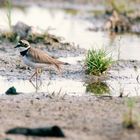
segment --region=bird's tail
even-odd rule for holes
[[[71,65],[69,63],[65,62],[62,64],[67,65]]]
[[[60,73],[61,69],[61,65],[71,65],[68,63],[64,62],[57,60],[58,61],[54,61],[54,64],[59,71]]]

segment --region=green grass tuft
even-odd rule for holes
[[[123,122],[123,126],[126,128],[130,129],[134,129],[137,123],[137,119],[136,121],[133,111],[135,106],[135,100],[132,98],[128,98],[127,101],[128,113],[127,111],[124,115]]]
[[[99,76],[103,74],[109,69],[113,62],[112,58],[108,56],[108,53],[103,49],[96,50],[92,49],[93,50],[88,50],[88,51],[85,62],[86,64],[86,70],[87,74],[91,74],[94,75]]]
[[[96,83],[88,84],[86,87],[86,91],[89,92],[93,93],[95,95],[102,95],[109,94],[110,93],[110,89],[106,83],[102,82],[100,82]]]

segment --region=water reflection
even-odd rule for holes
[[[120,77],[118,77],[118,74],[113,72],[112,74],[114,75],[113,79],[106,80],[106,82],[97,83],[89,84],[85,84],[85,83],[78,80],[69,79],[65,79],[47,80],[43,80],[41,84],[39,84],[39,88],[37,90],[36,87],[37,87],[35,81],[33,81],[34,83],[32,84],[27,80],[22,79],[18,80],[19,79],[14,79],[9,81],[6,77],[0,77],[0,94],[5,93],[9,87],[10,87],[14,86],[19,93],[25,93],[44,92],[48,94],[61,92],[60,94],[64,95],[65,94],[79,96],[84,95],[88,92],[93,94],[94,95],[103,95],[118,96],[116,97],[123,96],[138,96],[140,92],[140,84],[138,84],[137,79],[137,76],[139,75],[132,75],[133,71],[129,70],[130,71],[125,70],[127,71],[121,71],[120,73]],[[138,78],[139,81],[140,79],[140,78]]]
[[[88,84],[86,87],[86,91],[91,93],[95,95],[101,95],[110,94],[110,89],[106,83],[104,82],[100,82],[96,83]]]
[[[61,90],[62,95],[63,94],[67,93],[65,94],[74,95],[81,95],[85,94],[85,91],[86,87],[85,87],[83,82],[76,81],[67,79],[56,79],[58,80],[54,80],[46,81],[48,80],[43,80],[41,84],[40,84],[38,89],[37,92],[45,92],[49,94],[50,93],[57,92]],[[22,93],[32,93],[36,92],[36,84],[34,80],[32,85],[29,81],[30,80],[13,80],[9,81],[4,77],[0,77],[0,92],[1,94],[6,92],[8,88],[14,86],[16,88],[17,92]]]
[[[34,84],[34,81],[30,81],[30,82],[35,89],[36,92],[38,92],[38,91],[42,85],[42,81],[37,79],[36,80]]]

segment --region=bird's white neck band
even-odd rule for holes
[[[29,45],[26,49],[25,47],[20,47],[19,50],[21,52],[29,49],[30,47]]]
[[[26,49],[26,50],[30,48],[30,47],[29,45]]]

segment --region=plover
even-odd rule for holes
[[[68,63],[63,62],[53,58],[50,56],[45,52],[39,49],[31,47],[29,42],[25,40],[20,40],[15,48],[22,48],[22,52],[21,50],[20,53],[23,59],[23,61],[26,65],[30,67],[35,68],[35,72],[33,74],[30,78],[29,81],[31,82],[32,79],[35,75],[37,78],[38,72],[38,70],[43,68],[48,66],[47,65],[47,64],[50,65],[54,65],[57,69],[59,72],[61,69],[61,65],[68,65]]]

